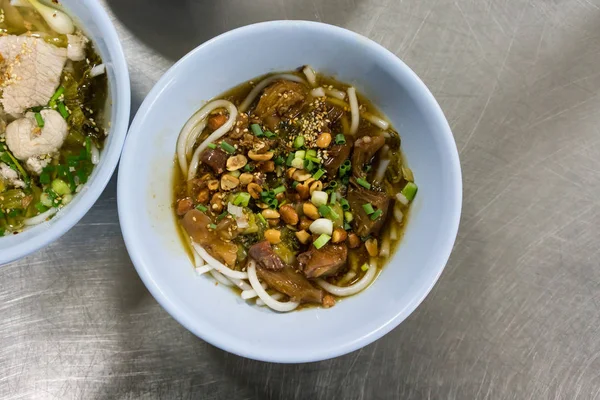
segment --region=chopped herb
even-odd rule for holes
[[[321,163],[321,159],[312,156],[306,155],[305,159],[313,162],[319,164]]]
[[[282,156],[278,156],[274,159],[274,163],[277,165],[281,165],[285,164],[285,160]]]
[[[294,141],[293,143],[293,147],[297,149],[301,148],[304,145],[305,141],[304,137],[302,136],[297,136]]]
[[[38,127],[43,128],[44,126],[44,121],[41,114],[38,112],[37,111],[34,115],[34,116],[36,120],[36,124],[37,122]]]
[[[367,263],[366,263],[362,265],[361,268],[362,271],[365,272],[369,269],[369,267]]]
[[[337,134],[335,138],[335,143],[338,144],[345,144],[346,142],[345,136],[344,135],[340,133],[341,134]]]
[[[340,175],[343,176],[347,175],[351,170],[351,162],[350,160],[346,160],[339,168]]]
[[[43,204],[40,202],[39,202],[35,204],[35,208],[39,211],[38,212],[42,213],[48,210],[48,207],[47,207]]]
[[[302,150],[299,150],[295,152],[295,158],[300,159],[304,159],[306,155],[306,151]]]
[[[312,172],[316,167],[313,162],[314,161],[308,160],[310,159],[305,159],[304,162],[304,169],[310,172]]]
[[[58,107],[57,107],[59,112],[64,119],[67,119],[69,116],[70,115],[64,103],[63,102],[59,102],[61,103],[58,103]]]
[[[334,191],[331,195],[330,202],[330,204],[335,204],[336,202],[337,196],[335,192]]]
[[[371,189],[371,184],[364,179],[363,178],[359,178],[356,180],[358,184],[367,189]]]
[[[208,209],[207,207],[202,204],[198,204],[195,208],[198,210],[202,212],[206,212]]]
[[[217,222],[218,222],[225,218],[228,214],[228,213],[229,212],[225,211],[218,216],[217,217]]]
[[[366,214],[369,215],[373,214],[375,211],[372,205],[373,204],[367,203],[365,204],[363,204],[362,207]]]
[[[235,153],[236,150],[235,147],[224,141],[220,143],[221,148],[227,152],[231,154]]]
[[[286,165],[291,168],[293,160],[295,159],[295,155],[294,153],[290,153],[287,158],[286,161]]]
[[[295,181],[292,182],[292,187],[295,189],[299,184],[299,182]]]
[[[210,143],[206,146],[209,147],[211,149],[215,149],[217,148],[216,144],[212,143]]]
[[[218,227],[214,224],[213,223],[209,224],[209,228],[214,230]]]
[[[330,236],[325,234],[321,234],[313,243],[314,247],[318,249],[322,248],[331,238]]]
[[[267,222],[263,215],[259,213],[257,214],[256,215],[260,221],[264,224],[267,224]]]
[[[383,211],[381,210],[376,210],[372,215],[371,213],[370,219],[374,221],[378,219],[383,213]]]
[[[313,176],[313,177],[315,180],[319,180],[325,173],[325,170],[321,169],[319,169]]]
[[[255,136],[260,137],[264,136],[264,134],[259,124],[252,124],[250,127]]]
[[[344,230],[351,230],[351,226],[348,222],[344,222],[344,225],[343,226]]]
[[[340,197],[339,202],[341,206],[344,211],[349,211],[350,209],[349,202],[345,199]]]
[[[251,197],[249,193],[245,192],[240,192],[242,193],[237,194],[233,202],[234,205],[239,206],[247,207],[249,203]]]
[[[88,137],[86,137],[85,140],[85,147],[87,159],[91,160],[91,156],[92,146],[91,139]]]
[[[56,102],[65,91],[65,87],[61,86],[59,86],[55,93],[52,96],[49,101],[48,105],[52,108],[56,107]]]
[[[322,205],[318,207],[319,214],[320,213],[323,217],[330,218],[333,220],[337,220],[340,216],[330,207],[326,205]]]
[[[331,181],[330,183],[329,181],[328,187],[329,189],[333,189],[337,187],[338,186],[338,182],[336,181]]]
[[[412,201],[414,198],[418,190],[417,185],[412,182],[408,182],[401,192],[408,200],[408,201]]]
[[[310,149],[306,151],[306,156],[315,157],[317,156],[317,154],[316,150],[312,149]]]
[[[244,169],[245,172],[250,172],[254,170],[254,165],[250,164],[246,164],[243,169]]]
[[[265,131],[264,134],[268,139],[271,139],[276,137],[278,136],[274,133],[270,131]]]
[[[276,195],[280,193],[285,192],[286,189],[284,185],[282,185],[278,187],[273,190],[273,193]]]

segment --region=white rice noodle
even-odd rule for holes
[[[385,130],[389,129],[389,123],[383,119],[370,113],[366,112],[362,112],[361,115],[364,119],[368,121],[372,124],[376,126],[385,131]]]
[[[398,232],[397,228],[395,224],[391,224],[390,229],[390,239],[393,240],[397,240],[398,238]]]
[[[334,89],[325,89],[326,96],[327,95],[333,97],[339,100],[344,100],[346,96],[346,93],[340,90]]]
[[[100,153],[98,148],[93,144],[91,146],[91,160],[92,164],[96,165],[99,163],[100,157]]]
[[[350,134],[353,135],[357,132],[359,124],[359,116],[360,118],[358,102],[356,94],[356,89],[353,87],[348,87],[347,92],[350,106],[351,116]]]
[[[274,310],[281,312],[288,312],[293,310],[298,307],[299,303],[290,301],[286,302],[281,302],[275,299],[265,291],[261,285],[258,279],[256,272],[256,265],[253,259],[248,264],[247,270],[250,283],[260,298],[266,305]]]
[[[391,136],[390,132],[389,131],[385,131],[384,133],[383,131],[383,136],[386,138],[390,138]]]
[[[27,226],[32,226],[37,225],[44,222],[49,218],[55,214],[57,213],[58,209],[53,207],[48,210],[34,217],[24,220],[24,225]]]
[[[204,129],[206,125],[206,119],[211,112],[218,108],[226,108],[230,114],[230,118],[224,126],[229,124],[233,125],[237,116],[237,109],[235,113],[235,118],[231,118],[231,111],[236,108],[231,102],[224,100],[217,100],[207,104],[190,117],[180,132],[177,143],[177,155],[181,171],[186,176],[188,172],[188,160],[191,156],[193,146],[197,139]]]
[[[217,271],[214,270],[214,269],[210,271],[210,272],[214,279],[221,284],[225,285],[225,286],[229,287],[233,286],[233,283],[222,274]]]
[[[216,100],[206,105],[203,109],[210,109],[210,111],[219,108],[226,108],[229,114],[229,117],[226,123],[208,136],[195,150],[187,173],[187,180],[189,181],[195,177],[200,159],[200,155],[207,147],[211,143],[217,140],[226,134],[230,130],[236,122],[238,112],[234,104],[225,100]],[[179,156],[179,144],[178,142],[178,158]]]
[[[310,91],[312,97],[325,97],[326,95],[325,90],[321,87],[317,87],[319,88],[312,89],[311,92]]]
[[[244,100],[239,107],[239,112],[246,112],[258,95],[264,88],[273,82],[277,80],[287,80],[296,82],[301,83],[306,83],[303,79],[295,75],[289,74],[279,74],[267,78],[257,84],[247,96]]]
[[[407,199],[401,192],[396,195],[396,199],[402,204],[405,206],[407,206],[409,203],[408,199]]]
[[[317,284],[323,288],[323,289],[332,294],[341,297],[353,295],[363,290],[369,286],[375,278],[378,269],[375,260],[372,258],[369,263],[370,264],[369,268],[363,277],[359,281],[354,284],[350,286],[344,287],[333,285],[321,279],[316,280]]]
[[[202,275],[214,269],[210,266],[208,265],[202,265],[204,266],[196,267],[195,270],[197,275]]]
[[[398,223],[402,222],[404,216],[403,213],[398,205],[396,204],[393,211],[394,217]]]
[[[381,182],[387,169],[390,162],[390,160],[388,159],[382,159],[379,163],[374,178],[373,177],[374,182]]]
[[[245,272],[232,270],[214,258],[205,250],[201,246],[194,242],[191,243],[193,247],[200,255],[204,260],[216,270],[222,274],[229,278],[244,279],[248,279],[248,274]]]
[[[274,300],[280,300],[285,296],[281,293],[277,292],[270,295]],[[257,298],[256,301],[256,305],[261,306],[266,306],[266,304],[259,298]]]
[[[317,80],[316,75],[314,71],[311,66],[308,65],[304,67],[303,72],[306,76],[307,80],[312,87],[316,87],[317,85]],[[317,97],[321,97],[323,96],[319,96]]]
[[[390,253],[390,236],[387,234],[382,238],[380,248],[379,257],[388,257]]]
[[[338,281],[338,284],[346,284],[346,283],[351,281],[356,275],[356,272],[352,270],[349,270],[343,278]]]
[[[90,71],[90,75],[92,78],[95,77],[105,74],[106,70],[105,64],[104,63],[94,66]]]
[[[246,300],[254,298],[258,296],[258,295],[254,289],[248,289],[250,290],[246,290],[242,291],[241,296],[244,300]],[[267,285],[263,282],[261,285],[263,289],[267,289]]]

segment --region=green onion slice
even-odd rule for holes
[[[321,234],[313,243],[314,246],[318,249],[322,248],[331,238],[330,236],[325,234]]]

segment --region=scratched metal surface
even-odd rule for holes
[[[136,399],[140,398],[251,399],[588,399],[600,397],[600,313],[599,309],[600,165],[600,0],[343,0],[217,1],[109,0],[104,3],[115,18],[130,64],[135,109],[154,83],[175,59],[208,38],[233,27],[264,19],[287,18],[317,19],[347,27],[378,41],[405,60],[426,82],[444,109],[456,137],[464,173],[464,212],[459,238],[445,273],[429,297],[406,322],[375,344],[338,359],[303,365],[275,365],[245,360],[216,349],[190,334],[167,314],[148,293],[137,276],[124,247],[117,220],[115,179],[89,214],[61,240],[22,261],[0,268],[0,397],[4,399]]]

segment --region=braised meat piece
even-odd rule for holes
[[[346,264],[348,252],[346,244],[328,244],[320,249],[317,249],[313,246],[307,251],[298,255],[297,259],[303,271],[307,278],[315,278],[335,275]]]
[[[300,83],[286,80],[281,80],[272,84],[265,89],[254,111],[255,115],[265,122],[269,129],[275,129],[278,125],[282,118],[292,119],[299,114],[303,107],[308,97],[307,88]]]
[[[385,192],[377,192],[360,187],[351,187],[348,192],[347,198],[351,208],[354,217],[352,224],[354,231],[360,236],[365,237],[371,234],[377,235],[383,226],[388,214],[388,210],[390,206],[391,199]],[[363,208],[363,205],[368,203],[371,204],[375,210],[380,210],[383,212],[381,216],[373,221]]]
[[[234,267],[237,257],[237,245],[230,242],[226,241],[219,235],[209,228],[213,221],[205,214],[195,209],[192,209],[186,213],[181,222],[183,227],[191,238],[195,242],[202,246],[208,253],[216,259],[226,264],[230,267]]]
[[[211,167],[216,174],[221,174],[225,171],[227,162],[228,156],[225,152],[218,148],[214,149],[208,148],[202,152],[200,158],[201,162]]]
[[[382,136],[363,136],[354,142],[354,149],[352,157],[352,170],[354,178],[363,178],[367,175],[362,168],[369,163],[379,149],[385,144],[385,138]]]
[[[323,165],[326,171],[328,176],[333,179],[338,175],[339,169],[343,162],[349,158],[352,148],[352,144],[347,137],[347,142],[344,144],[334,144],[328,151],[328,158],[324,161]]]
[[[324,294],[323,290],[319,289],[312,285],[308,279],[301,273],[289,266],[286,266],[282,269],[278,271],[273,271],[263,268],[259,263],[257,270],[258,276],[270,287],[289,296],[294,301],[305,303],[317,303],[322,304],[324,299]]]
[[[284,265],[281,259],[275,253],[268,241],[264,240],[251,246],[249,250],[249,256],[256,260],[259,266],[268,270],[278,271],[284,268]]]

